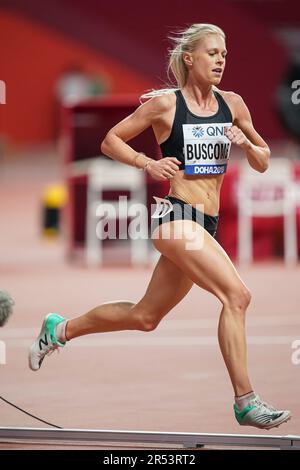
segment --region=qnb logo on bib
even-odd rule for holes
[[[183,151],[185,160],[185,174],[191,175],[222,174],[226,172],[230,151],[231,143],[225,134],[226,130],[232,126],[232,123],[215,123],[211,124],[203,124],[199,125],[187,124],[183,124],[184,147]]]
[[[198,125],[194,126],[193,125],[192,132],[193,136],[197,138],[199,138],[203,137],[204,133],[204,129],[200,126],[196,126]]]

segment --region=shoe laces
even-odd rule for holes
[[[277,412],[277,410],[272,406],[266,402],[261,400],[259,396],[256,396],[252,401],[253,404],[257,404],[256,405],[265,407],[268,411]]]

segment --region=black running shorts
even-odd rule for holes
[[[191,205],[182,200],[172,196],[165,196],[162,200],[162,215],[155,218],[151,218],[151,234],[153,234],[154,230],[163,223],[178,220],[190,220],[194,221],[198,223],[205,228],[205,229],[211,236],[215,237],[216,235],[219,216],[213,216],[205,214],[197,209]],[[164,200],[168,200],[170,202],[164,205],[163,202]]]

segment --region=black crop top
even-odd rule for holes
[[[233,119],[230,109],[221,95],[217,92],[213,91],[218,102],[219,107],[217,113],[211,116],[200,117],[194,114],[189,110],[180,89],[175,91],[176,97],[176,110],[171,132],[167,140],[160,145],[162,157],[175,157],[181,161],[180,170],[184,169],[186,174],[220,174],[225,173],[229,156],[231,142],[225,135],[225,130],[232,125]]]

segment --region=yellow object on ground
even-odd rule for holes
[[[66,204],[67,200],[67,190],[64,184],[54,184],[47,187],[44,192],[43,199],[43,203],[45,207],[50,208],[54,208],[58,209],[63,207]]]
[[[62,184],[53,184],[46,187],[43,196],[43,235],[48,238],[52,238],[56,237],[59,233],[61,224],[61,213],[67,201],[67,191],[66,187]]]

